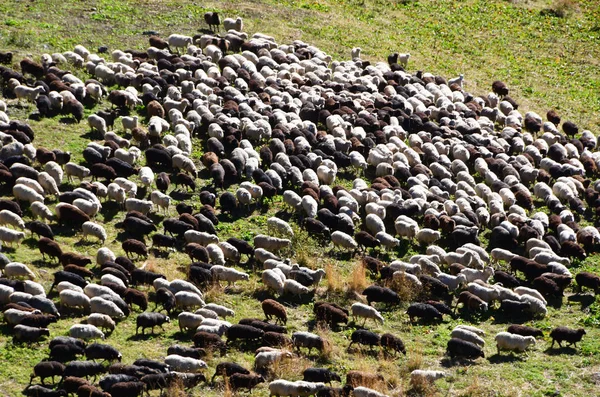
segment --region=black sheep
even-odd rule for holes
[[[354,237],[359,247],[367,248],[371,248],[373,249],[377,248],[381,245],[379,241],[374,237],[372,235],[365,231],[360,231],[356,233]]]
[[[22,394],[26,396],[35,397],[56,397],[67,396],[66,390],[62,389],[53,390],[39,385],[29,385],[23,390]]]
[[[593,289],[596,295],[600,290],[600,276],[589,272],[580,272],[575,276],[575,280],[577,284],[578,290],[580,293],[583,287]]]
[[[188,347],[180,345],[171,345],[167,350],[167,355],[171,355],[174,354],[179,355],[184,357],[188,357],[196,359],[200,359],[206,356],[206,352],[205,349]]]
[[[333,372],[325,368],[308,368],[303,371],[303,380],[309,382],[320,382],[327,383],[331,384],[333,380],[334,381],[342,382],[340,376]]]
[[[43,222],[38,220],[33,220],[35,221],[30,221],[25,223],[26,228],[30,230],[33,235],[37,235],[40,237],[44,237],[54,241],[54,236],[52,230],[49,225]]]
[[[112,397],[136,397],[142,395],[145,389],[145,382],[135,381],[133,382],[120,382],[113,385],[110,389],[110,393]]]
[[[141,358],[143,359],[136,359],[133,363],[133,365],[144,367],[147,367],[160,372],[165,373],[169,372],[169,366],[166,364],[162,362],[154,360],[146,359]]]
[[[60,262],[60,258],[62,255],[62,250],[57,242],[47,237],[40,237],[37,244],[39,250],[42,255],[42,259],[45,260],[46,254],[50,258],[56,258],[57,261]]]
[[[562,349],[562,342],[566,341],[569,346],[573,344],[575,348],[577,342],[581,341],[583,335],[586,335],[586,331],[582,328],[576,329],[571,329],[567,327],[561,326],[555,328],[551,331],[550,336],[552,339],[552,343],[550,348],[553,348],[555,340],[559,345]]]
[[[390,289],[385,287],[381,287],[376,285],[372,285],[363,290],[363,295],[366,295],[369,306],[373,302],[382,302],[389,306],[389,305],[400,304],[400,299],[397,293]]]
[[[481,347],[471,342],[456,338],[451,338],[448,342],[446,351],[452,360],[457,357],[460,357],[468,359],[476,359],[479,357],[484,357],[484,353]]]
[[[371,348],[374,346],[380,346],[380,336],[374,332],[362,329],[356,329],[351,335],[351,342],[348,348],[352,347],[352,344],[357,343],[361,345],[367,345]]]
[[[262,341],[262,346],[281,347],[287,347],[292,346],[293,342],[288,336],[282,333],[268,331],[264,333]]]
[[[228,239],[227,238],[227,242],[232,245],[237,249],[240,254],[245,255],[251,256],[254,255],[254,248],[246,241],[238,238],[232,237]]]
[[[512,324],[508,327],[507,332],[524,336],[542,337],[544,336],[542,330],[535,328],[518,324]]]
[[[171,314],[172,310],[175,308],[176,302],[174,294],[169,290],[161,286],[156,292],[155,300],[155,309],[160,305],[163,309],[167,311],[168,314]]]
[[[27,326],[19,324],[13,328],[13,344],[18,342],[31,344],[32,343],[37,343],[42,337],[51,335],[47,328],[40,328]]]
[[[221,339],[219,335],[205,332],[196,332],[193,337],[194,346],[198,348],[213,349],[219,349],[222,355],[226,352],[227,347],[225,342]]]
[[[128,257],[131,253],[135,253],[138,257],[147,257],[148,253],[146,245],[141,241],[133,239],[127,239],[122,243],[122,247]]]
[[[154,327],[159,326],[164,330],[163,325],[165,323],[169,323],[170,321],[169,317],[161,313],[153,312],[144,312],[137,316],[136,321],[136,335],[138,334],[138,330],[141,326],[142,330],[142,335],[144,334],[144,330],[149,327],[152,329],[152,333],[154,333]]]
[[[540,292],[544,297],[549,298],[558,299],[562,298],[563,294],[563,290],[558,286],[556,282],[549,278],[541,276],[534,279],[532,284],[534,288]]]
[[[219,376],[228,377],[232,376],[234,374],[248,374],[251,372],[239,364],[232,362],[222,362],[217,364],[215,373],[211,379],[211,382],[214,382],[215,377]]]
[[[341,310],[327,303],[322,304],[314,307],[317,323],[325,322],[327,324],[331,327],[334,327],[341,323],[346,324],[348,323],[348,315]]]
[[[529,302],[523,302],[512,300],[506,299],[501,301],[500,308],[506,315],[512,318],[522,315],[525,313],[529,312],[531,306]]]
[[[144,220],[140,219],[136,217],[131,216],[125,218],[122,223],[123,229],[129,233],[135,236],[144,236],[156,231],[156,226]]]
[[[148,304],[148,300],[146,294],[141,291],[137,290],[138,289],[127,288],[124,293],[123,297],[126,303],[130,306],[134,304],[138,306],[142,311],[146,311]]]
[[[120,362],[122,357],[121,353],[115,348],[106,344],[94,343],[89,345],[85,349],[85,354],[88,360],[93,360],[100,359],[109,361],[116,360]]]
[[[235,324],[226,330],[227,341],[227,345],[239,339],[243,339],[247,340],[252,341],[262,340],[264,334],[263,330],[251,326],[249,325]]]
[[[163,193],[166,193],[169,187],[170,183],[170,179],[167,173],[163,172],[160,172],[156,178],[156,183],[157,189]]]
[[[194,227],[187,222],[181,221],[175,218],[168,218],[163,221],[163,225],[165,234],[168,232],[169,234],[174,235],[183,236],[186,231],[195,229]]]
[[[132,281],[132,285],[139,285],[141,284],[152,285],[153,281],[158,278],[165,278],[165,276],[161,274],[149,271],[142,269],[136,269],[131,272]]]
[[[52,339],[49,344],[49,348],[51,349],[56,346],[59,345],[63,344],[72,345],[81,348],[82,350],[86,347],[85,342],[79,339],[71,337],[65,336],[57,336]]]
[[[45,378],[52,377],[52,382],[54,385],[54,376],[62,376],[66,366],[59,362],[55,361],[42,361],[34,366],[33,370],[33,374],[30,375],[30,385],[35,377],[40,377],[41,383],[43,386]]]
[[[229,379],[229,383],[232,389],[236,390],[241,388],[248,389],[249,393],[256,385],[265,382],[265,378],[261,375],[254,374],[250,374],[234,373]]]
[[[28,326],[40,328],[44,328],[48,327],[48,325],[57,321],[58,317],[54,315],[48,314],[50,315],[40,314],[31,314],[23,319],[20,324]]]
[[[73,344],[59,344],[52,347],[50,351],[49,358],[50,360],[54,360],[60,362],[66,362],[70,361],[75,360],[77,356],[84,354],[84,349],[80,347]]]
[[[69,376],[86,377],[93,376],[95,380],[95,378],[100,374],[107,372],[107,368],[101,364],[93,361],[72,361],[67,364],[63,373],[63,378]]]
[[[382,349],[387,350],[391,350],[395,352],[400,352],[404,355],[406,355],[406,349],[404,344],[402,340],[398,337],[390,333],[386,333],[381,336],[380,342]]]
[[[207,249],[203,246],[199,244],[195,243],[189,243],[185,246],[184,250],[188,255],[192,261],[197,260],[201,262],[209,262],[209,255]]]
[[[124,374],[110,374],[103,377],[99,382],[99,384],[102,390],[109,391],[113,385],[121,382],[136,381],[139,379],[135,376]]]
[[[441,313],[434,307],[428,304],[422,303],[413,303],[408,307],[407,312],[409,316],[411,322],[413,322],[415,318],[423,319],[427,322],[439,320],[439,321],[443,321],[443,317]]]
[[[267,322],[258,319],[250,318],[239,319],[238,324],[243,325],[248,325],[266,332],[286,333],[287,329],[283,326],[275,324],[271,324]]]
[[[517,287],[521,285],[521,283],[516,277],[501,270],[496,270],[494,273],[494,278],[495,282],[500,283],[505,287],[508,288],[513,288]]]
[[[570,257],[582,260],[586,259],[586,253],[584,249],[579,245],[575,242],[571,241],[566,241],[561,244],[561,248],[560,252],[561,256]]]
[[[219,198],[219,202],[221,209],[222,213],[230,213],[234,212],[237,207],[237,200],[235,196],[235,195],[230,192],[224,192]]]

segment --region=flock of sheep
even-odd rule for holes
[[[226,376],[231,389],[249,389],[267,381],[271,396],[385,396],[387,385],[380,374],[348,371],[344,388],[330,386],[342,377],[325,368],[306,368],[302,380],[273,379],[273,367],[297,354],[324,353],[329,342],[318,334],[300,330],[287,337],[287,313],[296,309],[281,303],[311,294],[326,276],[325,270],[305,267],[282,255],[290,254],[296,225],[322,244],[359,255],[374,284],[361,291],[366,300],[342,306],[327,301],[312,302],[315,322],[334,331],[353,323],[356,327],[348,344],[381,348],[387,354],[412,354],[398,333],[379,334],[364,328],[368,321],[384,324],[384,316],[373,305],[395,311],[404,306],[410,320],[435,325],[448,316],[468,316],[495,310],[511,326],[493,337],[498,351],[524,352],[544,336],[541,330],[519,324],[548,315],[547,305],[560,306],[567,288],[600,290],[600,276],[576,270],[576,265],[599,247],[600,233],[591,225],[600,211],[600,185],[596,181],[600,159],[595,135],[564,121],[552,110],[545,121],[532,111],[522,115],[503,82],[494,82],[491,93],[479,97],[463,89],[463,76],[450,80],[425,72],[407,73],[409,54],[391,54],[387,62],[369,63],[353,48],[351,60],[336,61],[316,47],[300,41],[281,45],[260,32],[248,37],[240,19],[225,20],[226,35],[151,37],[148,50],[93,54],[80,44],[71,52],[42,55],[40,63],[23,58],[19,71],[0,65],[3,94],[10,100],[0,102],[0,181],[14,196],[0,200],[0,241],[17,248],[27,229],[39,237],[37,245],[44,260],[60,262],[49,291],[37,282],[37,268],[11,260],[11,253],[1,254],[0,300],[15,343],[41,343],[61,315],[85,316],[86,321],[51,339],[49,357],[33,368],[32,380],[39,377],[42,385],[30,385],[22,393],[32,396],[132,396],[182,383],[187,389],[208,381],[200,372],[215,365],[215,376]],[[35,146],[35,133],[27,123],[7,117],[7,102],[35,102],[40,117],[67,116],[81,122],[85,106],[110,105],[110,109],[97,111],[86,119],[96,138],[82,151],[84,162],[73,162],[68,152]],[[106,340],[125,317],[136,316],[136,333],[154,332],[174,320],[194,346],[172,345],[161,362],[142,358],[131,364],[120,364],[121,354],[113,345],[90,342]],[[261,303],[266,320],[245,318],[230,324],[236,309],[205,301],[204,290],[216,283],[244,283],[257,276],[270,297]],[[250,241],[219,236],[215,227],[227,213],[233,220],[256,206],[270,206],[281,197],[283,210],[267,220],[267,230]],[[139,265],[149,254],[148,239],[154,250],[181,250],[191,257],[185,279],[168,279]],[[484,355],[485,331],[465,324],[454,327],[446,350],[451,359],[476,360]],[[109,201],[125,213],[118,227],[124,229],[123,256],[106,247],[107,231],[98,217]],[[99,241],[95,258],[69,251],[54,232],[56,223]],[[553,342],[577,345],[586,332],[560,323],[549,335]],[[225,359],[229,349],[257,349],[253,371]],[[411,372],[410,381],[416,388],[445,376],[444,371],[422,369]],[[394,254],[410,243],[423,253],[385,263],[381,258]],[[205,20],[212,29],[222,24],[217,13],[207,13]],[[191,201],[174,200],[175,189],[192,192]],[[351,190],[335,184],[339,177],[353,179]],[[84,81],[68,71],[72,67],[92,76]],[[58,376],[61,380],[51,390],[44,381]],[[151,212],[165,216],[159,224],[148,217]],[[12,56],[3,52],[0,61],[11,64]],[[256,262],[260,270],[241,267]]]

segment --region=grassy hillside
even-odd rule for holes
[[[466,90],[480,95],[489,92],[492,80],[501,79],[509,85],[512,97],[521,104],[522,114],[531,109],[543,115],[553,107],[564,117],[597,134],[600,129],[600,7],[596,1],[485,1],[315,0],[191,2],[147,0],[129,1],[101,0],[96,1],[48,0],[0,2],[0,13],[4,16],[0,31],[0,50],[16,52],[16,61],[27,55],[39,60],[40,54],[71,50],[79,43],[94,51],[98,46],[107,45],[110,49],[144,49],[147,45],[146,31],[158,31],[163,37],[175,32],[191,35],[206,27],[202,17],[205,11],[216,10],[228,17],[243,16],[246,32],[262,32],[273,36],[282,44],[298,39],[315,44],[338,59],[348,59],[352,47],[361,46],[363,57],[377,63],[394,51],[411,53],[408,71],[424,70],[449,78],[464,73]],[[560,324],[572,327],[585,326],[589,333],[577,349],[548,350],[549,341],[542,341],[528,354],[495,356],[494,334],[506,328],[505,320],[494,311],[481,318],[449,319],[439,326],[410,325],[403,309],[384,312],[385,325],[369,326],[378,332],[392,332],[402,337],[407,346],[408,356],[388,357],[364,350],[346,350],[353,326],[340,331],[318,330],[331,342],[332,350],[321,356],[298,359],[277,369],[278,376],[297,380],[303,368],[316,364],[329,367],[342,374],[356,368],[385,374],[390,395],[419,394],[408,385],[408,374],[415,368],[444,368],[450,376],[422,395],[493,396],[595,395],[600,379],[600,312],[592,297],[566,297],[561,308],[551,308],[547,318],[530,323],[547,331]],[[285,253],[313,268],[326,267],[329,275],[317,290],[314,298],[331,300],[347,305],[356,299],[356,291],[371,283],[360,270],[358,259],[332,253],[330,247],[324,247],[297,228],[292,251]],[[32,366],[47,355],[47,345],[18,347],[11,344],[7,327],[0,336],[0,394],[17,395],[27,383]],[[166,331],[149,337],[135,337],[135,312],[106,341],[121,349],[126,364],[139,357],[163,358],[167,347],[176,340],[186,344],[190,337],[179,333],[176,321],[165,327]],[[487,330],[486,358],[471,365],[452,365],[442,358],[452,327],[465,321]],[[82,149],[92,137],[85,121],[78,125],[62,123],[58,119],[28,120],[36,134],[35,145],[71,150],[80,161]],[[207,291],[207,299],[236,309],[234,322],[243,317],[262,317],[259,300],[268,296],[255,272],[251,280],[232,287]],[[231,219],[223,215],[217,228],[220,239],[234,236],[249,239],[266,229],[266,219],[276,213],[286,217],[277,201],[267,208],[252,208]],[[56,264],[44,263],[32,237],[16,248],[3,248],[12,260],[36,265],[37,273],[47,286]],[[109,236],[106,245],[119,255],[124,234],[117,226],[124,216],[116,207],[106,203],[97,220],[105,224]],[[172,253],[166,258],[151,256],[147,265],[172,277],[181,277],[190,259],[179,253]],[[57,240],[65,250],[74,250],[94,256],[100,245],[53,225]],[[289,331],[313,329],[312,306],[288,300]],[[8,100],[11,119],[28,119],[36,108]],[[232,348],[226,359],[251,366],[253,353]],[[84,319],[79,315],[51,325],[52,336],[65,334],[70,325]],[[406,244],[384,259],[401,258],[425,249]],[[194,395],[223,396],[223,384],[195,390]],[[578,269],[600,271],[597,254],[578,264]],[[210,356],[208,376],[212,376],[215,364],[224,359]],[[265,396],[269,393],[264,385],[251,395]],[[111,105],[106,103],[86,110],[86,114]],[[349,185],[354,176],[349,175],[338,183]],[[189,195],[187,199],[196,202],[197,198]],[[177,215],[172,207],[169,216]],[[156,221],[164,215],[154,214]]]

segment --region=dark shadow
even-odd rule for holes
[[[257,289],[252,292],[251,296],[256,299],[262,302],[263,300],[268,299],[273,299],[277,300],[281,303],[282,302],[281,298],[277,299],[272,290],[268,289]]]
[[[161,334],[156,332],[154,333],[150,332],[148,333],[149,332],[142,334],[140,333],[136,335],[137,334],[132,335],[125,340],[132,341],[146,341],[152,338],[154,338],[160,336]]]
[[[595,295],[589,294],[585,294],[577,293],[579,294],[571,295],[566,299],[570,302],[579,302],[581,305],[581,310],[587,309],[590,306],[594,303],[596,299]]]
[[[507,355],[495,354],[489,357],[488,360],[491,364],[495,364],[508,363],[520,361],[525,361],[521,356],[517,355],[511,353]]]
[[[157,258],[168,259],[170,253],[168,249],[166,250],[161,250],[157,248],[150,248],[149,250],[149,254],[150,254]]]
[[[43,268],[54,268],[60,265],[60,261],[59,263],[55,258],[50,260],[47,256],[45,260],[40,258],[40,259],[32,261],[31,263],[36,267]]]
[[[354,345],[347,347],[346,351],[351,354],[358,352],[366,356],[370,356],[375,358],[379,357],[379,350],[375,348],[371,347],[371,348],[363,347],[357,344],[352,344]]]
[[[450,368],[454,366],[466,366],[477,365],[479,364],[475,361],[470,359],[462,358],[457,358],[451,359],[450,357],[444,356],[446,357],[442,358],[440,362],[441,366],[445,367],[446,368]]]
[[[576,355],[578,354],[578,350],[572,347],[570,347],[564,346],[566,347],[549,348],[544,351],[545,354],[551,355],[551,356],[564,354],[569,355]]]

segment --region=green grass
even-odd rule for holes
[[[103,44],[111,49],[143,49],[148,45],[144,31],[155,30],[165,37],[172,33],[194,34],[204,27],[203,12],[216,9],[226,17],[243,16],[246,31],[272,34],[281,44],[299,40],[315,44],[338,59],[348,59],[352,47],[361,46],[363,57],[373,62],[383,61],[391,51],[410,52],[409,72],[423,70],[449,78],[465,73],[465,90],[481,96],[490,91],[492,80],[501,79],[509,85],[512,97],[521,104],[522,114],[531,109],[542,115],[550,108],[596,134],[600,126],[600,9],[596,1],[539,1],[535,0],[485,1],[318,0],[191,2],[144,0],[99,0],[91,2],[49,0],[42,2],[2,2],[0,10],[5,19],[0,32],[0,49],[16,52],[15,59],[69,50],[79,43],[93,51]],[[486,358],[469,365],[455,365],[445,368],[449,375],[425,395],[482,396],[547,396],[559,391],[562,395],[581,396],[598,394],[594,373],[600,372],[600,311],[597,302],[582,310],[581,303],[565,299],[561,310],[551,309],[547,318],[530,323],[549,332],[555,325],[585,326],[588,333],[576,350],[548,351],[549,342],[543,339],[527,354],[495,356],[493,335],[507,326],[494,310],[484,317],[468,320],[487,331]],[[328,366],[340,373],[356,368],[385,374],[390,395],[418,395],[408,384],[408,374],[415,368],[444,368],[448,363],[442,358],[452,327],[465,321],[452,318],[437,326],[411,325],[404,313],[405,305],[385,313],[385,325],[368,325],[378,332],[392,332],[402,337],[407,346],[408,356],[390,357],[347,349],[352,328],[322,332],[331,343],[333,351],[324,357],[299,358],[279,368],[276,374],[287,379],[299,379],[302,369],[313,364]],[[314,299],[329,299],[347,306],[357,298],[348,285],[364,282],[352,278],[358,259],[334,253],[294,226],[296,234],[291,251],[282,253],[307,266],[330,269],[328,280],[321,282]],[[163,359],[171,342],[189,343],[190,335],[180,335],[175,321],[153,337],[135,339],[135,313],[120,324],[107,341],[120,349],[127,364],[140,357]],[[5,327],[0,338],[0,393],[17,396],[28,381],[33,366],[48,355],[47,344],[20,347],[12,345]],[[72,151],[77,162],[89,138],[87,124],[66,124],[56,119],[28,120],[36,134],[35,145]],[[235,321],[243,317],[262,317],[259,299],[268,295],[254,271],[251,280],[232,287],[207,291],[207,299],[236,309]],[[266,209],[254,207],[233,222],[223,221],[216,227],[221,240],[233,236],[250,240],[265,229],[266,219],[282,209],[277,201]],[[11,259],[33,265],[47,288],[56,265],[43,263],[34,239],[26,239],[17,249],[4,249]],[[124,216],[108,203],[97,219],[105,224],[109,236],[106,245],[119,255],[123,232],[114,227]],[[180,253],[171,253],[168,259],[150,257],[147,265],[173,278],[182,276],[189,259]],[[287,299],[290,332],[313,327],[312,306]],[[62,248],[95,256],[100,243],[80,241],[80,237],[53,225]],[[232,349],[225,358],[251,367],[254,358],[251,352]],[[31,106],[19,107],[9,100],[10,119],[27,119],[36,109]],[[51,325],[51,336],[65,335],[70,325],[85,318],[76,316]],[[406,243],[387,258],[406,257],[424,250]],[[600,255],[592,255],[575,269],[599,271]],[[193,395],[218,396],[225,394],[221,385],[196,389]],[[208,358],[210,377],[216,364],[225,359],[217,356]],[[269,393],[263,384],[252,395],[265,396]],[[86,109],[86,116],[97,109],[110,107],[106,102],[94,109]],[[353,178],[336,182],[350,188]]]

